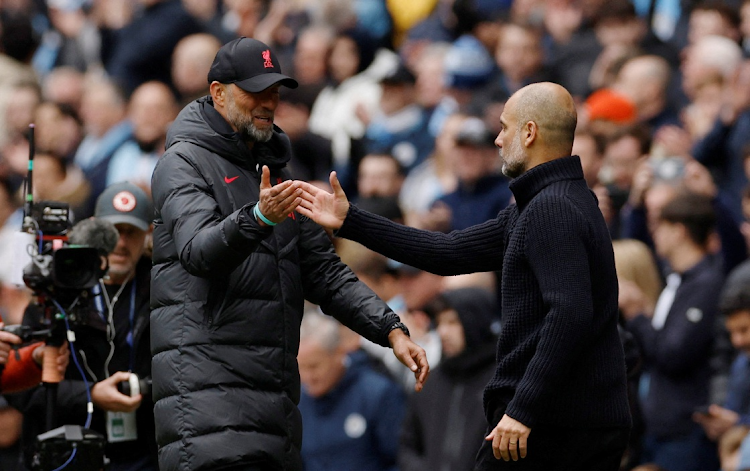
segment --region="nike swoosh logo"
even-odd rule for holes
[[[240,176],[235,176],[230,178],[225,176],[224,179],[225,183],[229,184],[236,180]]]

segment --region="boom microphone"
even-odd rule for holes
[[[92,217],[81,221],[74,225],[70,230],[68,236],[68,240],[70,244],[96,248],[100,255],[105,256],[114,251],[119,239],[119,233],[114,224],[106,220],[98,218]]]

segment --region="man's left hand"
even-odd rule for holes
[[[429,367],[424,349],[415,343],[400,329],[395,329],[389,333],[388,338],[395,356],[414,373],[416,381],[415,388],[417,392],[421,391],[429,374]]]
[[[519,458],[525,458],[527,454],[527,442],[531,429],[520,422],[506,415],[503,416],[499,423],[485,439],[492,442],[493,455],[499,460],[501,458],[506,461],[512,459],[516,462]]]

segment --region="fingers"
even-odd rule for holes
[[[507,438],[504,437],[504,435],[497,432],[493,439],[492,445],[493,453],[494,457],[499,460],[499,459],[503,458],[501,450],[504,445],[505,450],[507,455]],[[505,443],[503,445],[503,438],[505,438]],[[506,462],[509,460],[504,458]]]
[[[16,335],[9,332],[4,331],[0,330],[0,348],[2,348],[2,343],[11,344],[19,344],[22,342],[21,338]]]
[[[419,367],[415,372],[416,381],[415,388],[416,391],[421,391],[429,375],[430,370],[426,355],[424,351],[421,351],[416,358],[417,363]]]
[[[516,437],[509,437],[509,448],[510,458],[514,461],[518,461],[518,438]]]
[[[528,441],[527,436],[523,435],[519,437],[518,444],[518,450],[520,458],[525,458],[527,455],[527,449]]]
[[[338,179],[335,171],[330,173],[329,181],[336,197],[341,198],[346,198],[345,193]]]
[[[304,192],[304,196],[308,199],[312,201],[317,194],[324,191],[324,190],[308,182],[304,181],[296,181]]]
[[[118,371],[108,378],[105,381],[113,383],[117,383],[127,381],[129,380],[131,373],[128,372]]]
[[[262,167],[261,180],[260,189],[262,190],[271,188],[270,176],[270,172],[269,168],[265,165]]]

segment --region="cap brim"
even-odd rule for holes
[[[134,216],[122,215],[113,215],[111,216],[104,216],[99,218],[110,222],[113,224],[128,224],[138,228],[144,231],[148,231],[150,224],[143,220]]]
[[[266,73],[244,80],[234,82],[237,86],[245,91],[253,93],[259,93],[273,85],[280,83],[280,84],[293,89],[298,87],[298,82],[290,77],[279,73]]]

